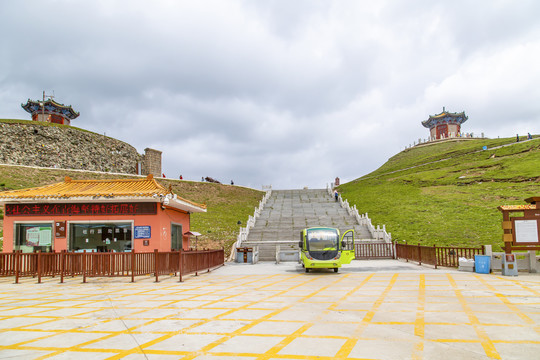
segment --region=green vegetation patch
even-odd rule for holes
[[[501,214],[496,207],[506,204],[523,204],[525,198],[540,195],[540,138],[514,144],[515,138],[467,141],[442,143],[408,149],[391,158],[388,162],[372,173],[339,187],[342,196],[357,207],[360,213],[368,213],[374,224],[384,224],[395,240],[426,245],[453,246],[478,246],[491,243],[497,251],[502,244]],[[486,145],[489,150],[481,150]],[[509,145],[499,148],[494,147]]]

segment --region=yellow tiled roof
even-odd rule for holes
[[[107,197],[111,198],[118,197],[131,197],[150,198],[172,194],[172,191],[168,190],[157,182],[150,174],[146,179],[83,180],[76,180],[66,177],[64,182],[33,188],[0,192],[0,201],[15,200],[40,199],[55,199],[55,200],[86,197]],[[179,200],[201,208],[206,208],[206,205],[198,204],[178,197]]]
[[[0,198],[6,199],[41,198],[62,198],[102,196],[109,197],[148,197],[164,195],[170,192],[150,177],[143,179],[98,180],[73,180],[67,177],[64,182],[33,188],[9,191],[0,193]]]

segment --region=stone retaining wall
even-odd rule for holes
[[[29,121],[25,122],[15,123],[0,122],[0,163],[58,168],[75,169],[133,174],[137,174],[137,166],[144,159],[134,147],[126,143],[110,137],[68,126],[46,126],[41,123]]]

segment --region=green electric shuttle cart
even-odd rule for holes
[[[348,230],[340,237],[339,229],[327,227],[314,227],[305,229],[301,231],[301,239],[299,243],[300,251],[300,258],[305,271],[309,273],[309,269],[334,269],[334,272],[338,272],[338,269],[344,264],[349,264],[355,258],[354,249],[354,229]]]

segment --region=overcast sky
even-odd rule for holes
[[[443,1],[426,0],[390,1],[319,1],[315,0],[193,1],[48,1],[0,0],[0,118],[31,119],[19,104],[54,92],[56,101],[71,106],[81,114],[71,125],[112,136],[135,146],[141,154],[147,146],[163,151],[163,171],[167,177],[199,180],[204,176],[260,189],[263,184],[279,189],[310,187],[323,188],[337,176],[346,182],[371,172],[408,145],[430,134],[420,123],[445,108],[452,112],[464,111],[469,118],[461,130],[494,138],[540,132],[540,2],[535,0]]]

